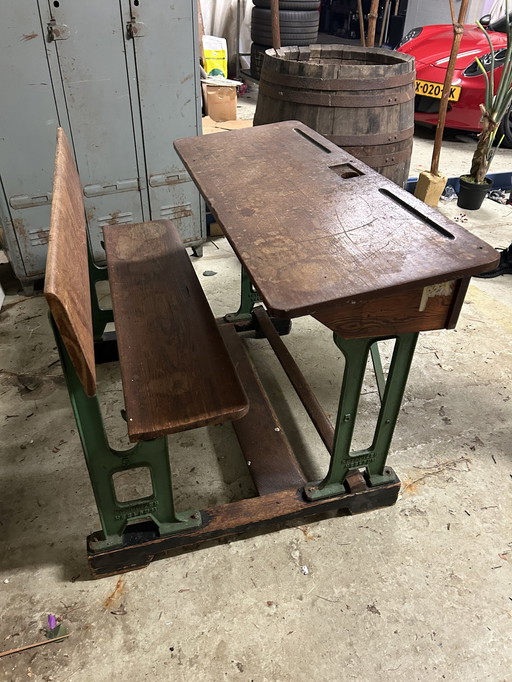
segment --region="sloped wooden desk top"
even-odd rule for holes
[[[439,282],[467,277],[489,269],[497,263],[497,253],[492,247],[411,195],[300,122],[290,121],[230,132],[177,140],[175,148],[258,290],[269,311],[276,316],[294,317],[324,310],[338,303],[376,298]]]

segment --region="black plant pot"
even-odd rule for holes
[[[462,176],[459,178],[460,188],[458,196],[457,205],[461,208],[468,210],[476,210],[480,208],[486,195],[491,189],[493,185],[493,180],[489,178],[485,178],[485,183],[478,183],[467,181],[468,176]]]

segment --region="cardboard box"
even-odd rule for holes
[[[246,119],[234,120],[223,122],[215,122],[210,117],[206,116],[202,118],[202,133],[207,134],[216,133],[221,131],[238,130],[249,127],[252,127],[253,123],[252,119]]]
[[[216,85],[206,84],[206,112],[209,117],[215,121],[219,122],[237,119],[237,95],[236,86],[228,85]]]

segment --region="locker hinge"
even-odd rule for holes
[[[56,20],[52,19],[47,25],[47,38],[48,42],[52,42],[56,40],[66,40],[69,36],[69,29],[67,25],[63,24],[57,24]]]
[[[146,34],[145,33],[146,25],[142,22],[137,21],[134,17],[128,22],[126,26],[127,35],[127,39],[132,39],[142,37]]]

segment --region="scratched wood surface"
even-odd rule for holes
[[[49,241],[44,291],[50,310],[74,367],[87,395],[91,396],[96,394],[96,381],[94,351],[87,254],[87,238],[82,189],[72,153],[66,135],[60,127],[57,134],[57,142]]]
[[[292,317],[320,312],[340,302],[365,300],[435,283],[469,276],[489,269],[497,263],[497,253],[492,247],[468,232],[298,121],[288,121],[243,130],[175,141],[176,149],[241,261],[247,269],[265,304],[274,316]]]
[[[104,228],[105,245],[127,419],[129,439],[135,441],[243,417],[248,409],[248,402],[220,334],[212,313],[175,225],[169,221],[159,221],[126,225],[109,225]]]

